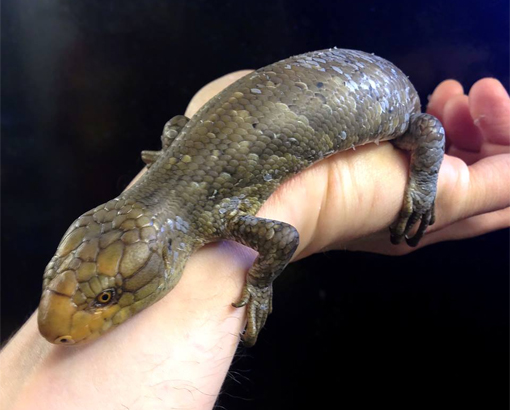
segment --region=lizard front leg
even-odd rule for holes
[[[409,177],[404,196],[404,201],[402,209],[396,222],[390,229],[392,243],[397,244],[405,238],[408,246],[416,246],[424,234],[428,226],[434,224],[434,207],[439,169],[444,156],[445,142],[444,130],[439,120],[428,114],[415,114],[410,117],[409,128],[403,135],[392,141],[397,147],[411,152],[411,159]],[[414,236],[409,238],[408,235],[417,221],[421,221],[419,227]]]
[[[247,306],[247,325],[243,337],[244,343],[248,346],[254,345],[259,333],[272,309],[272,283],[288,264],[294,253],[299,243],[299,233],[293,226],[283,222],[247,215],[239,215],[228,223],[228,230],[230,238],[257,251],[259,254],[248,273],[246,283],[240,300],[232,305],[237,308]]]

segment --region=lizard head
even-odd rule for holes
[[[169,249],[172,243],[171,232],[160,224],[157,218],[133,200],[115,199],[80,216],[70,227],[60,242],[55,255],[47,265],[43,278],[43,291],[38,311],[38,323],[40,332],[50,343],[70,345],[92,340],[120,324],[139,311],[154,303],[176,284],[182,271],[179,252]]]

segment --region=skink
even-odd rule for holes
[[[183,116],[175,116],[164,126],[161,151],[143,151],[142,156],[149,169],[135,185],[117,197],[80,216],[69,228],[45,270],[38,319],[40,332],[50,343],[73,344],[92,340],[159,300],[176,285],[190,256],[204,244],[222,239],[234,240],[257,251],[258,257],[249,271],[241,299],[234,306],[247,306],[247,325],[243,337],[246,345],[253,345],[272,308],[272,283],[289,262],[299,243],[299,231],[285,222],[257,217],[256,213],[269,196],[286,180],[314,163],[335,153],[368,143],[390,140],[397,147],[411,152],[410,171],[402,208],[397,221],[391,227],[391,241],[398,244],[405,238],[410,246],[416,245],[429,225],[433,223],[437,178],[444,151],[444,130],[439,121],[431,115],[421,113],[419,98],[408,78],[390,62],[366,52],[334,48],[295,56],[260,69],[240,79],[212,99],[190,119]],[[419,222],[418,230],[411,238],[406,237]]]

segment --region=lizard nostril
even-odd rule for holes
[[[64,336],[57,338],[55,341],[55,343],[60,344],[74,344],[74,340],[69,336]]]

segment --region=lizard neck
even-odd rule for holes
[[[164,280],[158,291],[157,299],[163,296],[175,286],[181,277],[185,264],[193,252],[204,243],[197,233],[191,205],[195,205],[194,201],[186,201],[187,195],[179,189],[180,185],[175,185],[168,180],[168,173],[161,181],[157,177],[163,173],[154,172],[152,166],[134,186],[120,195],[118,199],[130,204],[134,207],[140,209],[145,221],[149,220],[156,233],[156,237],[152,245],[152,251],[161,255],[165,269],[159,274]]]

